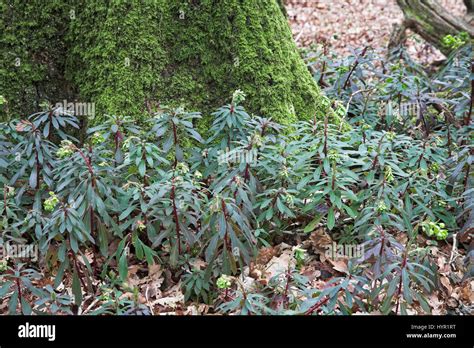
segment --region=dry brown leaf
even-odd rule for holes
[[[190,263],[193,268],[200,270],[204,269],[207,267],[207,263],[204,260],[197,258],[193,260]]]
[[[321,227],[320,227],[315,230],[315,231],[311,233],[310,238],[312,248],[315,253],[320,256],[321,261],[324,262],[326,259],[326,253],[328,249],[328,246],[331,246],[333,242],[332,238],[326,233],[325,228]]]
[[[158,278],[156,277],[161,277],[162,272],[161,265],[159,264],[153,264],[148,266],[148,275],[154,279]]]
[[[470,281],[472,282],[465,282],[463,283],[464,285],[460,287],[460,299],[468,303],[474,303],[474,281]]]
[[[312,281],[313,279],[318,278],[321,276],[321,272],[320,270],[315,268],[315,265],[311,264],[312,265],[304,266],[303,266],[300,272],[300,274],[308,278],[309,281]]]
[[[345,259],[340,259],[336,260],[328,259],[329,262],[333,265],[333,269],[339,272],[343,273],[348,274],[347,260]]]
[[[77,260],[82,264],[85,266],[86,266],[86,260],[84,260],[84,255],[90,266],[93,263],[94,259],[94,253],[90,250],[86,250],[83,257],[83,255],[77,255]]]
[[[264,265],[266,265],[277,253],[274,247],[264,247],[259,250],[258,255],[256,260],[257,264]]]
[[[268,262],[267,266],[265,273],[265,279],[269,280],[278,274],[284,274],[288,269],[288,267],[294,266],[295,262],[294,258],[292,256],[292,251],[286,248],[279,257],[274,257]]]
[[[210,308],[209,305],[204,304],[200,304],[198,305],[195,304],[188,306],[184,312],[183,311],[183,315],[204,315],[208,313]]]
[[[455,298],[451,297],[446,301],[447,306],[451,308],[457,308],[459,304],[459,303]]]
[[[441,282],[444,287],[447,291],[447,295],[450,296],[452,294],[453,290],[453,289],[448,278],[445,276],[441,276],[440,279]]]
[[[184,305],[184,295],[181,290],[181,283],[179,283],[174,286],[168,291],[167,292],[167,296],[156,300],[151,303],[153,305],[158,305],[169,308],[174,309],[175,309],[180,305]]]
[[[438,297],[438,293],[437,291],[428,295],[427,300],[427,301],[429,305],[432,309],[432,314],[435,315],[442,315],[446,314],[446,312],[444,308],[444,304]]]

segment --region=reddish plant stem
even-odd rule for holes
[[[91,204],[90,211],[90,218],[91,234],[93,234],[95,230],[94,217],[95,213],[93,208]],[[92,190],[95,191],[96,181],[95,183],[95,178],[92,171],[91,176],[91,182]],[[89,157],[89,163],[91,163],[92,152],[92,148],[90,145],[89,150],[89,154],[88,159]]]
[[[225,289],[224,300],[226,300],[228,299],[228,288]]]
[[[226,230],[224,238],[224,246],[226,250],[229,250],[230,243],[227,229],[227,225],[225,227]],[[225,203],[224,199],[221,199],[221,203],[225,220],[227,224],[228,219],[228,215],[226,207],[226,203]]]
[[[181,255],[181,246],[180,231],[179,218],[176,203],[175,195],[175,191],[174,178],[173,180],[173,184],[172,184],[170,197],[172,201],[174,219],[175,221],[178,250],[178,255]]]
[[[146,226],[148,222],[147,215],[148,214],[144,214],[143,221],[143,222],[145,225]],[[143,191],[142,190],[141,194],[143,201],[146,201],[146,197]]]
[[[343,86],[344,91],[347,87],[349,83],[351,77],[355,70],[359,64],[359,59],[364,57],[368,48],[368,46],[365,46],[361,53],[357,58],[348,75]]]
[[[36,180],[36,190],[39,190],[40,182],[40,165],[39,160],[38,153],[39,152],[35,151],[36,165],[36,173],[37,171]]]
[[[426,143],[424,142],[423,142],[423,151],[420,155],[420,156],[417,161],[416,166],[419,169],[421,166],[421,162],[424,157],[424,152],[426,147]]]
[[[245,169],[244,178],[244,182],[247,182],[250,178],[250,167],[249,163],[247,163]]]
[[[18,291],[18,299],[21,313],[23,314],[23,308],[21,300],[22,296],[22,293],[20,279],[18,278],[16,278],[16,283]]]
[[[381,138],[378,145],[377,149],[377,153],[372,163],[372,170],[375,169],[376,166],[378,162],[379,153],[382,145],[385,134],[381,136]]]
[[[327,115],[325,115],[324,124],[324,143],[323,150],[325,157],[326,158],[327,158],[328,152],[327,146],[328,140],[327,142],[328,134],[327,136],[328,130],[328,119]]]
[[[336,181],[336,169],[334,164],[332,170],[332,175],[331,188],[334,192],[335,189]]]
[[[469,126],[470,122],[471,122],[472,112],[474,100],[474,80],[472,80],[471,83],[471,94],[469,110],[464,120],[464,124],[465,126]],[[474,74],[474,62],[472,62],[471,65],[471,73]]]
[[[89,172],[90,172],[91,176],[94,177],[94,172],[92,166],[90,162],[90,158],[87,157],[83,152],[83,151],[76,147],[76,150],[80,155],[83,159],[84,160]],[[91,151],[91,147],[89,150]]]
[[[329,301],[329,297],[326,297],[325,299],[317,303],[308,309],[305,313],[305,315],[310,315],[318,309],[323,305]]]
[[[93,190],[95,190],[96,184],[95,178],[94,171],[92,167],[91,160],[92,150],[92,146],[89,146],[89,153],[87,157],[83,152],[83,151],[76,147],[76,150],[83,159],[87,167],[91,177],[91,183]],[[93,209],[92,206],[89,208],[90,218],[90,228],[91,234],[93,234],[95,229],[94,226],[94,216],[95,214]]]
[[[114,165],[116,168],[117,164],[116,159],[116,155],[119,149],[120,144],[122,137],[122,135],[120,131],[118,129],[114,136],[114,142],[115,146],[114,153]],[[118,126],[120,125],[118,124],[117,124]]]
[[[451,147],[451,142],[452,142],[451,138],[450,123],[447,114],[445,114],[445,121],[447,128],[447,141],[448,151],[448,155],[450,158],[452,154]],[[471,100],[471,104],[472,106],[472,102]]]
[[[289,266],[287,271],[286,278],[286,284],[284,292],[284,305],[285,309],[288,307],[289,301],[288,293],[289,289],[289,285],[291,280],[291,274]]]
[[[175,123],[172,121],[171,120],[173,132],[173,138],[175,149],[178,143],[177,129]],[[175,169],[177,165],[177,158],[175,153],[174,163],[173,164],[173,168]]]
[[[149,182],[146,173],[145,174],[143,178],[143,189],[140,193],[143,201],[146,202],[146,196],[144,190],[145,188],[149,186]],[[148,222],[147,215],[145,212],[144,216],[143,221],[145,225],[146,226]],[[143,160],[145,160],[144,158]]]
[[[323,64],[321,70],[321,74],[319,79],[318,81],[318,85],[321,87],[326,87],[327,85],[324,80],[324,77],[326,69],[326,62],[324,59]],[[328,52],[327,53],[328,46],[326,42],[323,45],[323,55],[326,56],[327,56]]]
[[[403,271],[406,266],[408,253],[408,249],[405,250],[405,251],[403,260],[401,265],[400,276],[399,284],[397,294],[397,302],[395,314],[398,314],[400,303],[400,299],[402,288],[402,273]]]

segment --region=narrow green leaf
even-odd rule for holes
[[[334,207],[331,207],[328,212],[327,222],[327,226],[329,230],[332,230],[334,228],[335,224],[335,216]]]

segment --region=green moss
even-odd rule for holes
[[[75,10],[75,19],[65,18],[66,28],[62,31],[64,37],[57,38],[59,34],[55,31],[53,35],[64,47],[64,55],[58,58],[55,65],[73,87],[68,89],[68,99],[94,103],[98,122],[105,113],[127,114],[140,118],[147,117],[147,106],[161,104],[176,106],[180,105],[209,115],[215,108],[228,102],[233,90],[242,89],[248,96],[245,107],[252,113],[266,116],[285,124],[290,124],[299,119],[321,118],[329,109],[300,56],[292,38],[289,27],[280,7],[281,0],[230,0],[226,1],[208,0],[195,1],[187,0],[124,1],[110,0],[107,5],[99,1],[86,1],[82,0],[64,6],[62,16],[71,9]],[[16,74],[18,94],[35,84],[32,80]],[[42,85],[45,81],[45,71],[35,78]],[[36,36],[20,23],[24,30],[35,42]],[[58,99],[54,93],[45,95],[50,99]],[[45,43],[46,50],[54,49]],[[22,94],[22,98],[34,98]]]
[[[226,103],[234,90],[241,89],[248,95],[246,106],[250,112],[272,117],[283,123],[290,124],[298,118],[312,118],[317,112],[322,113],[319,91],[302,60],[293,41],[289,27],[276,1],[272,0],[250,1],[243,3],[237,0],[219,2],[207,0],[193,6],[188,1],[173,1],[170,5],[170,14],[182,14],[174,24],[175,28],[171,32],[174,43],[172,50],[172,66],[187,67],[179,70],[176,79],[186,81],[190,74],[198,86],[206,86],[197,93],[193,93],[195,89],[169,89],[181,95],[187,95],[189,106],[198,106],[207,112],[219,105]],[[165,95],[165,98],[174,99],[172,95]]]
[[[28,1],[14,0],[0,0],[0,25],[2,32],[0,39],[0,93],[7,99],[8,107],[0,110],[0,120],[21,117],[39,108],[39,104],[49,96],[53,95],[60,100],[67,95],[69,87],[62,75],[65,47],[61,33],[65,31],[67,13],[61,5],[62,1],[54,0],[46,2],[37,0]]]
[[[145,112],[145,101],[153,99],[156,88],[156,84],[161,80],[160,76],[166,65],[166,53],[163,47],[160,19],[161,5],[159,1],[144,2],[138,6],[129,2],[113,0],[107,4],[100,2],[85,2],[76,19],[72,21],[66,39],[71,48],[66,67],[66,76],[77,85],[81,99],[96,104],[96,112],[99,116],[105,113],[114,114],[128,114],[141,117]]]

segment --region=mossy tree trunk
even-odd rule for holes
[[[10,111],[29,112],[38,104],[37,98],[46,99],[53,104],[64,99],[95,103],[97,118],[106,113],[127,114],[143,118],[159,104],[182,106],[207,113],[228,101],[234,89],[242,89],[248,96],[246,106],[251,112],[267,116],[288,124],[299,118],[311,118],[324,112],[325,107],[319,90],[302,60],[294,43],[280,0],[218,0],[88,1],[56,0],[52,5],[36,0],[25,5],[21,1],[0,0],[0,5],[11,20],[3,20],[7,32],[12,34],[7,44],[2,37],[1,54],[9,59],[2,63],[0,75],[0,94],[8,98]],[[33,80],[14,71],[12,58],[23,53],[25,63],[38,74]],[[37,85],[54,84],[38,96],[24,92],[31,89],[33,82]],[[56,27],[43,23],[51,13],[57,14],[53,22],[62,24]],[[15,47],[15,38],[19,29],[27,43],[19,42]],[[45,60],[38,60],[38,54],[45,53]],[[17,22],[23,15],[27,23]],[[52,80],[52,70],[58,77]]]
[[[417,33],[424,39],[436,47],[445,54],[449,54],[452,48],[442,45],[442,39],[447,35],[456,35],[462,32],[466,32],[471,38],[474,38],[474,27],[463,19],[452,15],[435,0],[396,0],[404,14],[404,21],[401,27],[395,28],[390,45],[392,48],[405,39],[405,30],[410,29]],[[465,0],[466,5],[472,12],[473,0]]]
[[[51,97],[58,101],[71,96],[71,87],[64,77],[64,69],[66,45],[64,38],[64,33],[67,29],[68,23],[65,9],[54,2],[47,3],[38,1],[7,0],[0,0],[0,94],[6,98],[7,102],[0,107],[0,120],[12,117],[26,117],[30,112],[38,110],[41,102]]]
[[[474,24],[474,0],[464,0],[464,3],[467,9],[467,13],[465,19],[466,23],[470,24],[472,27]]]

